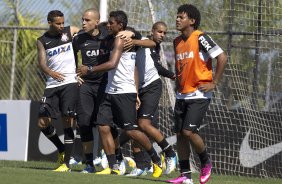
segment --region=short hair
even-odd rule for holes
[[[177,14],[178,13],[184,13],[182,12],[186,13],[189,18],[195,19],[195,22],[193,26],[196,30],[200,26],[201,16],[199,10],[194,6],[190,4],[184,4],[182,5],[178,8]]]
[[[156,28],[160,25],[166,27],[167,27],[166,23],[162,21],[157,21],[159,22],[155,22],[152,27],[152,29],[158,29]]]
[[[61,11],[57,10],[53,10],[49,12],[47,16],[47,21],[49,21],[53,22],[55,17],[64,17],[64,15]]]
[[[97,18],[100,19],[100,15],[99,11],[95,8],[88,8],[90,9],[86,9],[84,12],[84,13],[89,12],[91,12],[97,15]]]
[[[125,30],[127,26],[128,22],[128,20],[127,16],[125,12],[121,10],[116,10],[118,11],[114,11],[110,12],[109,17],[113,17],[117,23],[122,23],[123,27],[123,30]]]

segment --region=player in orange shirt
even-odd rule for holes
[[[203,184],[209,180],[211,174],[212,164],[208,154],[203,140],[198,133],[204,116],[209,106],[212,95],[212,91],[218,83],[221,77],[227,62],[227,58],[222,49],[206,34],[197,29],[199,28],[201,17],[199,10],[194,6],[190,4],[183,4],[178,9],[176,21],[176,30],[181,31],[181,35],[175,38],[174,42],[176,75],[177,77],[177,87],[176,102],[174,111],[175,117],[175,127],[177,135],[177,150],[179,158],[180,171],[181,175],[179,177],[166,181],[172,183],[178,183],[193,184],[191,177],[189,158],[191,150],[190,149],[190,143],[199,156],[201,164],[200,183]],[[214,77],[212,71],[212,60],[214,57],[217,61]]]

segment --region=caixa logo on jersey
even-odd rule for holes
[[[109,53],[109,51],[105,49],[99,49],[95,50],[90,50],[86,51],[86,55],[89,57],[95,56],[95,57],[100,55],[104,55]]]
[[[7,140],[7,114],[0,114],[0,151],[8,151]]]
[[[48,56],[50,57],[61,54],[62,53],[67,52],[71,50],[71,46],[69,45],[64,45],[66,46],[61,46],[57,48],[53,49],[50,51],[48,51]]]

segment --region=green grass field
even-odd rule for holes
[[[50,171],[56,167],[56,163],[46,162],[35,162],[31,161],[27,162],[13,161],[0,161],[0,183],[3,184],[51,184],[94,184],[152,184],[165,183],[165,180],[176,176],[179,174],[177,172],[173,173],[169,176],[163,176],[157,179],[153,178],[150,173],[146,176],[138,177],[132,177],[108,175],[103,176],[99,175],[91,174],[83,174],[78,172],[83,169],[83,165],[73,166],[72,168],[72,172],[68,173],[59,173]],[[232,176],[220,175],[212,175],[212,178],[208,184],[250,184],[254,183],[259,184],[282,184],[282,179],[265,179],[245,177]],[[198,179],[198,174],[193,174],[194,183],[199,184]]]

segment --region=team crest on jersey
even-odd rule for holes
[[[63,33],[61,39],[61,41],[65,42],[69,40],[68,35],[67,37],[67,33]]]

